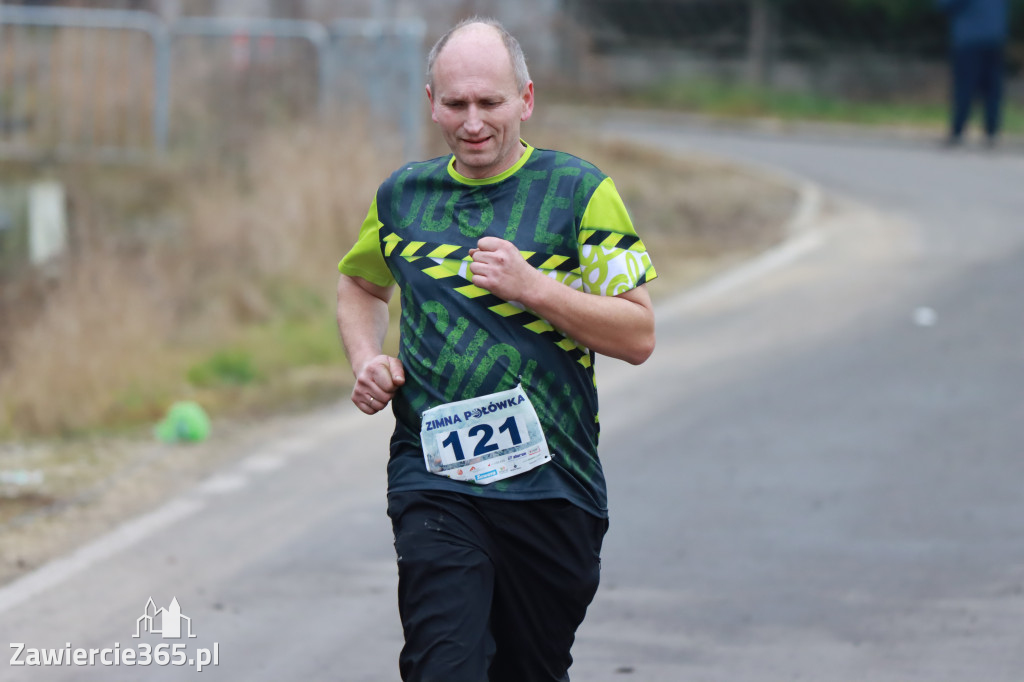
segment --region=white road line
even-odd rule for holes
[[[286,465],[287,461],[287,457],[283,455],[266,453],[251,456],[242,462],[240,467],[243,471],[255,473],[266,473],[280,469]]]
[[[236,491],[245,487],[248,483],[248,479],[244,475],[229,473],[224,473],[213,476],[200,483],[196,491],[201,494],[218,495]]]
[[[151,512],[122,525],[113,531],[82,547],[65,557],[57,559],[5,586],[0,589],[0,614],[5,612],[113,555],[137,543],[159,530],[195,514],[206,505],[203,501],[195,499],[180,499],[171,502]]]
[[[746,285],[795,262],[807,254],[814,251],[824,244],[824,236],[819,232],[808,232],[767,251],[755,258],[703,284],[654,307],[659,316],[672,317]]]
[[[99,562],[138,543],[158,531],[193,515],[206,506],[206,501],[195,494],[220,495],[244,488],[249,482],[248,477],[240,473],[224,473],[212,476],[201,483],[190,493],[126,523],[66,556],[52,560],[39,568],[0,588],[0,610],[1,614],[82,572]],[[360,426],[362,414],[346,416],[308,425],[308,432],[297,436],[282,438],[278,443],[243,460],[240,470],[256,474],[275,470],[285,463],[288,457],[314,451],[320,442]]]
[[[813,183],[788,175],[792,181],[798,183],[800,197],[796,208],[784,232],[789,236],[785,241],[754,258],[714,278],[705,284],[686,291],[655,307],[659,316],[671,317],[730,292],[791,264],[822,246],[826,237],[813,224],[820,219],[822,196],[820,188]]]

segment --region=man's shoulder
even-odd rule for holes
[[[602,177],[606,177],[599,168],[590,162],[573,154],[563,151],[539,148],[535,148],[527,165],[532,170],[544,169],[553,170],[560,168],[568,168],[577,169],[582,174],[594,175]]]
[[[382,188],[389,187],[399,182],[405,182],[411,179],[427,177],[437,177],[440,171],[447,175],[446,169],[452,155],[445,155],[422,161],[412,161],[404,164],[393,171],[381,185]]]
[[[525,169],[537,173],[544,173],[549,179],[549,183],[556,183],[559,195],[573,197],[573,204],[576,210],[584,210],[599,187],[603,185],[608,178],[597,166],[578,156],[563,151],[543,149],[535,149]]]

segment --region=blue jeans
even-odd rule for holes
[[[1004,63],[1003,45],[999,44],[981,44],[955,47],[952,54],[953,100],[951,127],[951,137],[958,140],[962,135],[970,117],[972,105],[976,98],[981,97],[984,105],[984,131],[989,138],[994,138],[999,131],[1003,91]]]

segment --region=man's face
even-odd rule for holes
[[[517,88],[510,58],[497,32],[491,26],[471,25],[454,34],[435,60],[433,74],[433,85],[426,86],[433,120],[437,122],[447,143],[455,157],[455,170],[467,177],[478,179],[496,176],[514,165],[524,151],[520,143],[520,124],[531,116],[533,107],[533,85],[531,81],[521,93]]]

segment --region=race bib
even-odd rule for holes
[[[547,443],[535,410],[520,384],[510,390],[438,406],[423,413],[420,435],[427,471],[457,480],[487,484],[523,473],[551,460]]]

